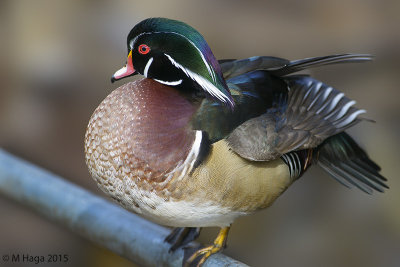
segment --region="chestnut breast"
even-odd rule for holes
[[[186,158],[195,139],[195,132],[188,129],[187,125],[195,109],[194,105],[179,94],[175,89],[165,86],[150,79],[141,79],[124,85],[116,89],[108,96],[103,101],[95,111],[90,120],[85,138],[85,150],[87,163],[92,174],[102,174],[102,180],[113,179],[125,179],[126,170],[131,178],[139,182],[145,180],[149,183],[160,183],[164,181],[167,173],[171,171]],[[119,168],[125,168],[125,172],[118,174]]]

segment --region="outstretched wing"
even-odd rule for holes
[[[227,137],[235,151],[246,158],[256,160],[268,160],[279,156],[289,151],[316,146],[326,138],[347,128],[359,121],[358,115],[364,111],[351,107],[355,102],[350,100],[338,91],[316,80],[306,76],[285,76],[288,74],[308,68],[324,65],[351,62],[363,62],[371,59],[371,55],[359,54],[342,54],[291,61],[285,59],[273,57],[255,57],[239,60],[219,60],[231,94],[235,102],[235,109],[231,110],[211,100],[205,99],[191,121],[193,129],[200,130],[207,132],[212,143]],[[279,137],[265,134],[267,124],[274,127],[269,133],[279,133]]]
[[[250,160],[262,161],[271,160],[291,151],[312,148],[317,146],[327,138],[341,132],[359,122],[360,120],[359,115],[366,112],[364,110],[353,107],[356,102],[346,97],[339,91],[319,81],[307,76],[290,76],[284,78],[289,88],[288,97],[287,101],[283,100],[277,102],[263,114],[259,116],[246,121],[235,129],[227,138],[229,144],[233,150],[241,156]]]

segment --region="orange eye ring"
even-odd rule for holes
[[[150,51],[151,50],[150,47],[145,44],[141,44],[140,46],[139,44],[138,51],[139,53],[143,55],[148,54]]]

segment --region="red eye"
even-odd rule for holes
[[[145,44],[141,44],[140,46],[139,44],[138,51],[139,53],[144,55],[150,52],[150,47]]]

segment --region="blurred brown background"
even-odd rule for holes
[[[269,209],[236,221],[229,236],[227,254],[252,266],[400,266],[400,179],[397,174],[400,160],[398,139],[400,135],[399,113],[400,81],[400,1],[354,0],[320,1],[316,0],[244,1],[88,1],[2,1],[0,5],[0,146],[11,152],[64,177],[102,196],[87,172],[83,154],[83,138],[90,115],[105,96],[127,80],[111,84],[110,77],[126,60],[126,35],[134,24],[148,17],[159,16],[182,20],[199,30],[205,37],[217,58],[240,58],[258,55],[271,55],[293,59],[347,52],[375,54],[376,59],[373,63],[333,66],[311,70],[312,75],[341,90],[358,102],[358,106],[368,110],[368,116],[378,122],[358,124],[350,133],[368,150],[370,155],[382,168],[391,189],[384,194],[367,195],[355,189],[350,190],[338,184],[316,167],[296,183]],[[42,218],[26,208],[0,195],[0,253],[27,253],[33,255],[46,255],[50,253],[66,253],[70,255],[70,266],[133,266],[129,262],[102,249],[57,225]],[[215,237],[216,229],[203,231],[200,241],[208,243]]]

